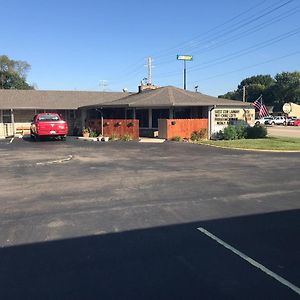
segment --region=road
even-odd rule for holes
[[[300,127],[298,126],[268,126],[268,134],[269,136],[280,137],[291,137],[300,138]]]
[[[161,144],[143,144],[135,142],[120,142],[98,143],[78,141],[70,138],[65,142],[55,141],[33,142],[16,139],[10,144],[5,141],[0,141],[0,183],[1,187],[0,204],[0,299],[213,299],[300,299],[296,289],[300,287],[300,209],[299,194],[300,190],[299,165],[300,153],[261,153],[214,148],[184,143],[168,142]],[[274,273],[279,279],[259,269],[199,229],[203,229]]]

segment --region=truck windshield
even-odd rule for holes
[[[56,115],[43,115],[38,117],[38,121],[42,121],[40,122],[47,121],[58,121],[61,119]]]

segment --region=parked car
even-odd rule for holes
[[[293,126],[300,126],[300,119],[295,119],[297,120],[292,120],[288,122],[288,125]]]
[[[277,116],[272,119],[266,121],[266,124],[271,125],[285,125],[287,124],[287,120],[286,117],[282,116]]]
[[[294,117],[288,117],[287,121],[288,125],[293,126],[293,121],[297,120],[297,117],[293,116]]]
[[[67,122],[62,119],[61,115],[60,115],[56,113],[42,113],[35,115],[32,123],[30,128],[31,136],[34,139],[39,139],[42,137],[48,136],[57,137],[63,140],[65,140],[66,137],[68,133],[68,126]]]
[[[255,120],[255,125],[262,125],[266,124],[267,121],[273,120],[273,117],[272,116],[268,116],[266,117],[265,117],[258,119]]]

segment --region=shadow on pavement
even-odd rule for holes
[[[0,249],[0,299],[157,299],[298,299],[297,294],[246,262],[200,232],[196,228],[201,226],[298,286],[300,285],[299,267],[300,263],[299,243],[300,239],[300,210],[281,212],[175,225],[110,234],[90,236],[9,247]]]

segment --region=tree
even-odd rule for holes
[[[241,81],[242,82],[238,85],[238,89],[242,89],[244,85],[245,86],[248,87],[254,85],[258,85],[264,88],[268,87],[275,83],[274,79],[269,75],[257,75],[245,79]]]
[[[0,56],[0,89],[33,89],[33,86],[29,85],[26,81],[26,76],[29,70],[30,70],[30,65],[25,61],[18,60],[20,61],[18,61],[9,59],[9,57],[5,55],[1,55],[3,56]]]
[[[238,86],[237,90],[233,91],[234,92],[229,92],[224,95],[219,96],[219,97],[224,98],[226,98],[234,100],[238,100],[242,101],[243,97],[243,88],[245,85],[246,89],[246,100],[251,102],[258,98],[262,93],[263,96],[267,96],[266,101],[267,102],[269,102],[269,98],[267,93],[266,92],[275,82],[275,80],[269,75],[256,75],[258,76],[253,76],[245,79],[241,81],[241,82]]]
[[[275,101],[281,104],[285,103],[286,102],[294,102],[299,104],[300,102],[300,72],[284,72],[280,73],[275,76],[276,83],[274,87],[274,95]]]
[[[263,96],[263,100],[265,104],[274,106],[274,110],[282,110],[282,105],[286,102],[292,102],[300,104],[300,72],[283,72],[279,73],[273,78],[269,75],[259,75],[250,77],[243,80],[241,82],[238,86],[237,90],[218,96],[220,97],[235,100],[242,100],[243,90],[243,86],[247,87],[246,88],[246,100],[251,103],[261,95]]]

